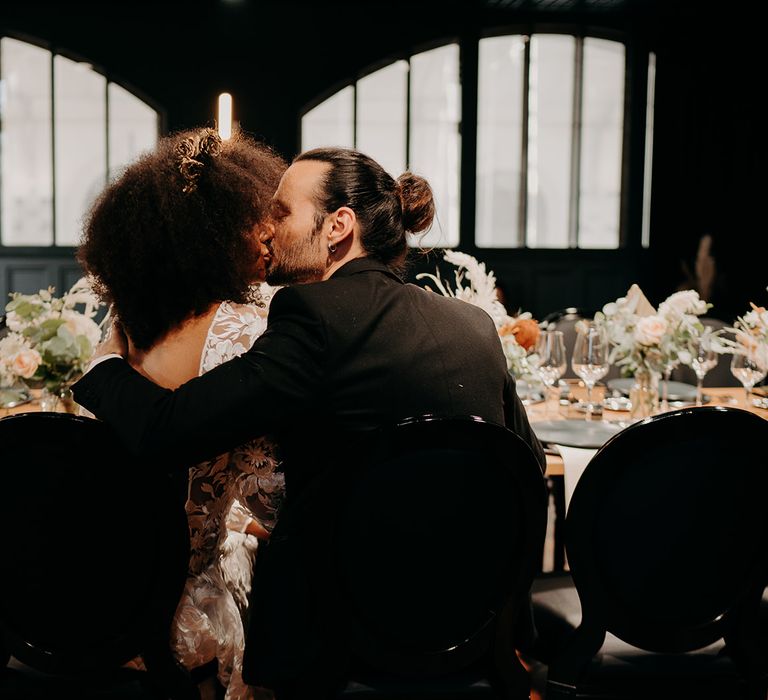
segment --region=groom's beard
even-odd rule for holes
[[[326,259],[319,247],[319,241],[320,227],[318,226],[305,237],[294,240],[284,246],[275,246],[273,241],[271,262],[266,272],[266,281],[271,285],[277,286],[320,281],[324,275]]]

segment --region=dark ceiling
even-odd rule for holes
[[[664,43],[670,34],[701,33],[701,28],[714,25],[713,5],[675,0],[460,0],[387,1],[211,0],[183,3],[145,2],[114,0],[107,2],[39,2],[35,0],[4,0],[0,6],[0,30],[35,38],[108,71],[110,76],[166,108],[168,129],[198,125],[212,120],[216,94],[226,90],[235,95],[237,115],[245,129],[263,134],[288,153],[296,146],[296,114],[310,99],[355,75],[370,64],[438,42],[498,26],[524,29],[534,23],[579,25],[628,31],[652,43]]]

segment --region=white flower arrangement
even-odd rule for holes
[[[736,319],[732,328],[726,329],[735,335],[735,340],[727,342],[731,353],[750,355],[761,368],[768,369],[768,310],[764,307],[759,307],[750,302],[751,310]]]
[[[11,386],[21,379],[58,392],[80,376],[90,360],[101,337],[101,327],[93,320],[102,304],[93,292],[87,280],[82,278],[61,298],[56,298],[52,287],[31,295],[11,293],[11,301],[5,306],[8,335],[0,340],[0,386]]]
[[[497,328],[509,372],[518,379],[536,377],[536,357],[530,353],[539,337],[539,326],[529,312],[522,312],[513,317],[509,316],[504,306],[497,297],[495,275],[473,256],[458,251],[446,250],[443,259],[456,267],[453,287],[447,284],[438,274],[422,273],[416,275],[417,279],[427,278],[432,281],[436,288],[443,296],[456,298],[484,309],[490,316]]]
[[[624,374],[631,375],[641,369],[660,374],[679,363],[690,365],[693,344],[703,338],[708,338],[716,352],[725,352],[725,345],[719,337],[719,332],[705,327],[698,318],[713,305],[700,299],[697,291],[689,290],[673,293],[655,309],[649,304],[638,287],[634,284],[627,295],[605,305],[602,311],[595,314],[595,320],[605,328],[612,347],[609,359],[611,363],[621,367]]]

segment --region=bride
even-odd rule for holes
[[[129,362],[152,381],[171,389],[246,351],[265,329],[269,302],[274,291],[263,282],[264,270],[259,236],[285,163],[267,147],[240,133],[224,142],[210,128],[178,133],[161,140],[156,150],[142,157],[103,191],[90,212],[77,258],[92,278],[94,288],[112,308],[129,338]],[[174,619],[171,638],[175,655],[189,669],[217,660],[219,678],[229,700],[254,698],[254,690],[242,682],[243,623],[257,538],[268,539],[285,486],[272,442],[260,439],[190,468],[187,506],[191,551],[187,582]]]

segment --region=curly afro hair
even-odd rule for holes
[[[267,146],[240,132],[224,142],[210,128],[180,132],[161,139],[156,149],[137,160],[103,191],[88,214],[77,258],[93,279],[95,291],[112,307],[134,345],[140,349],[148,349],[186,319],[205,313],[213,303],[227,300],[240,303],[252,301],[259,257],[259,231],[269,212],[270,200],[286,167],[285,161]]]

